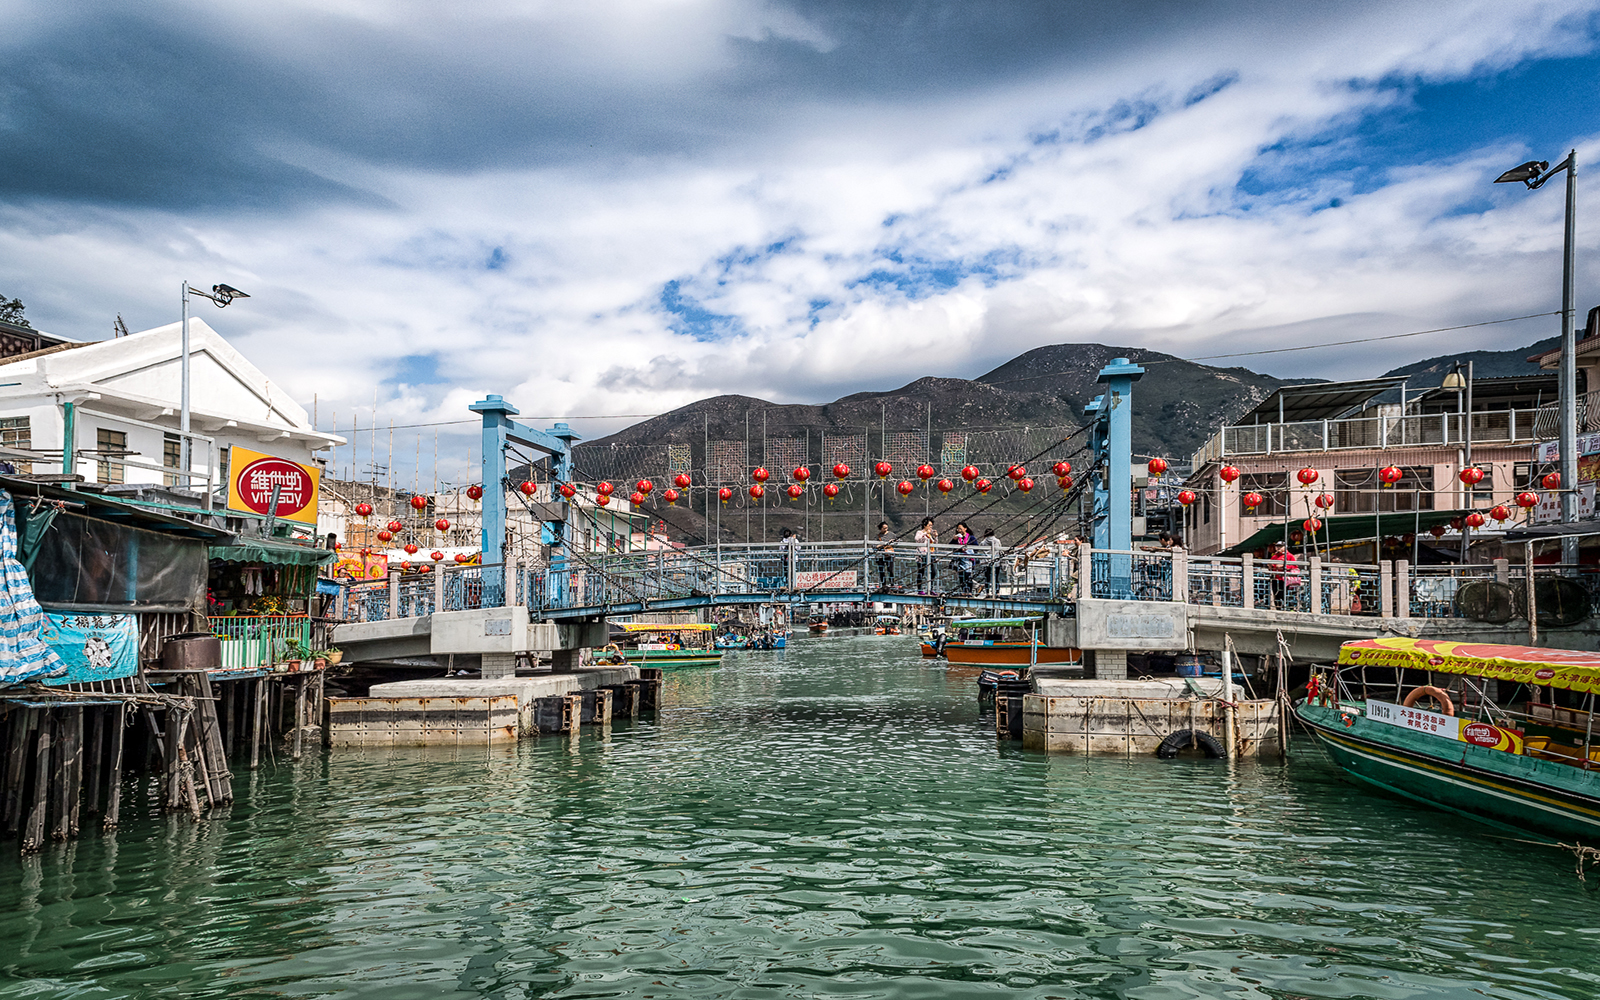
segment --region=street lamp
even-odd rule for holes
[[[1457,393],[1461,435],[1464,445],[1463,471],[1472,466],[1472,435],[1471,431],[1473,362],[1469,359],[1464,365],[1459,361],[1441,383],[1441,389]],[[1463,521],[1461,532],[1460,562],[1465,565],[1468,555],[1471,527]],[[1475,502],[1474,486],[1463,481],[1465,506],[1470,509]],[[1465,377],[1461,372],[1465,366]]]
[[[192,488],[192,475],[190,428],[191,423],[190,400],[190,346],[189,323],[189,294],[193,294],[211,300],[219,308],[225,307],[237,298],[248,298],[249,294],[225,284],[215,284],[210,293],[188,285],[185,280],[182,285],[181,387],[180,412],[180,467],[184,477],[183,484],[186,489]]]
[[[1561,521],[1570,522],[1577,520],[1577,458],[1574,283],[1575,261],[1575,238],[1576,152],[1573,148],[1565,160],[1552,169],[1546,161],[1528,161],[1500,175],[1494,183],[1523,182],[1530,191],[1541,187],[1557,173],[1566,171],[1566,183],[1561,352],[1558,382],[1560,407],[1559,448],[1561,483]],[[1563,561],[1576,562],[1576,539],[1564,539]]]

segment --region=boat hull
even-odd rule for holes
[[[1073,664],[1081,661],[1081,650],[1073,647],[1058,647],[1038,646],[1036,660],[1032,657],[1028,643],[975,645],[952,641],[946,644],[942,651],[945,658],[952,664],[989,666],[1027,666],[1032,663],[1043,664]]]
[[[1334,708],[1300,703],[1294,712],[1312,731],[1335,764],[1358,781],[1425,804],[1495,826],[1591,841],[1600,840],[1600,772],[1408,731]]]
[[[689,667],[714,666],[719,665],[722,659],[722,651],[650,650],[624,650],[624,658],[628,664],[644,667],[660,667],[666,669]]]

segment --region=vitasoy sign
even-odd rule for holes
[[[228,509],[270,515],[274,488],[278,494],[276,517],[315,525],[317,517],[319,470],[282,459],[235,446],[231,451],[231,473],[228,503]]]

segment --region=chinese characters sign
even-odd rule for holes
[[[1523,740],[1520,732],[1483,722],[1475,722],[1449,715],[1368,699],[1365,716],[1371,720],[1475,745],[1519,754],[1523,752]]]
[[[53,685],[130,677],[138,673],[138,643],[137,616],[129,614],[60,614],[48,613],[42,635],[44,639],[58,655],[67,668],[65,676],[49,678],[43,682]]]
[[[293,462],[235,446],[231,449],[228,506],[230,510],[246,511],[269,516],[274,488],[278,490],[277,517],[312,525],[316,524],[319,470]]]

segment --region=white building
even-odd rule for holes
[[[65,465],[89,482],[186,485],[169,470],[180,469],[181,324],[175,323],[116,339],[60,345],[0,359],[0,458],[35,474],[64,472],[63,442],[70,434],[73,458]],[[218,490],[225,488],[231,449],[236,446],[309,465],[317,461],[322,450],[344,441],[341,437],[315,429],[306,411],[202,320],[190,318],[191,410],[191,470],[198,474],[192,488],[205,489],[207,473]]]

